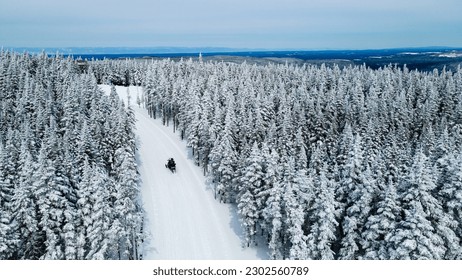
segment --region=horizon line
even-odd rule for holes
[[[295,51],[308,52],[337,51],[372,51],[395,50],[462,50],[462,47],[448,46],[439,46],[400,47],[378,48],[326,48],[258,48],[236,47],[215,47],[211,46],[197,47],[169,46],[139,46],[135,47],[119,46],[104,46],[92,47],[84,46],[62,47],[9,47],[1,46],[0,49],[3,50],[43,52],[47,53],[51,52],[65,54],[84,54],[84,53],[73,52],[86,50],[90,54],[109,54],[107,53],[101,53],[91,52],[91,50],[98,51],[104,50],[111,51],[118,50],[120,51],[125,49],[125,51],[133,50],[138,51],[144,50],[149,51],[158,51],[159,54],[176,53],[208,53],[243,52],[274,52]],[[61,51],[66,51],[69,53],[59,52]],[[112,53],[116,55],[120,53]]]

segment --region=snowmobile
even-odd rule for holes
[[[174,160],[172,159],[174,158],[170,158],[165,165],[166,168],[171,169],[169,170],[173,173],[176,173],[176,164]]]

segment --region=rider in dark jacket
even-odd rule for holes
[[[168,161],[167,166],[170,170],[171,169],[175,168],[176,164],[173,158],[170,158]]]

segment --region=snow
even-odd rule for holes
[[[399,54],[403,55],[418,55],[421,53],[415,52],[403,52]]]
[[[144,242],[143,259],[161,259],[170,260],[179,259],[188,260],[199,259],[203,260],[208,259],[268,259],[267,249],[260,247],[242,248],[243,233],[239,223],[235,207],[227,204],[223,204],[214,199],[213,191],[202,173],[202,169],[194,164],[184,141],[168,127],[162,125],[160,119],[155,120],[149,117],[147,111],[136,104],[136,96],[141,95],[142,87],[129,86],[131,103],[135,113],[136,121],[136,131],[139,147],[137,160],[141,178],[141,190],[142,202],[145,212],[145,222],[144,227],[149,237]],[[173,174],[165,166],[166,160],[171,157],[175,159],[177,166],[177,173]],[[127,87],[116,87],[119,96],[127,103]],[[100,85],[104,92],[110,93],[110,86]]]
[[[439,57],[450,58],[455,58],[462,57],[462,53],[455,53],[454,52],[450,53],[440,54]]]

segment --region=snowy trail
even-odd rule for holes
[[[138,160],[142,183],[141,192],[143,206],[146,212],[145,219],[145,231],[149,234],[149,238],[145,242],[144,259],[182,259],[186,260],[201,259],[258,259],[267,258],[266,250],[262,248],[242,248],[241,243],[242,232],[235,211],[230,205],[222,204],[214,199],[212,190],[207,189],[206,181],[201,169],[188,158],[188,150],[184,142],[173,132],[171,127],[166,127],[162,125],[160,120],[155,120],[149,117],[146,110],[133,104],[136,118],[136,131],[139,143]],[[175,158],[177,166],[177,173],[173,174],[164,166],[169,157]],[[141,87],[130,87],[130,94],[134,103],[137,93],[141,95]],[[117,91],[122,98],[126,100],[127,92],[127,87],[116,87]],[[106,93],[110,91],[109,86],[101,86]]]

